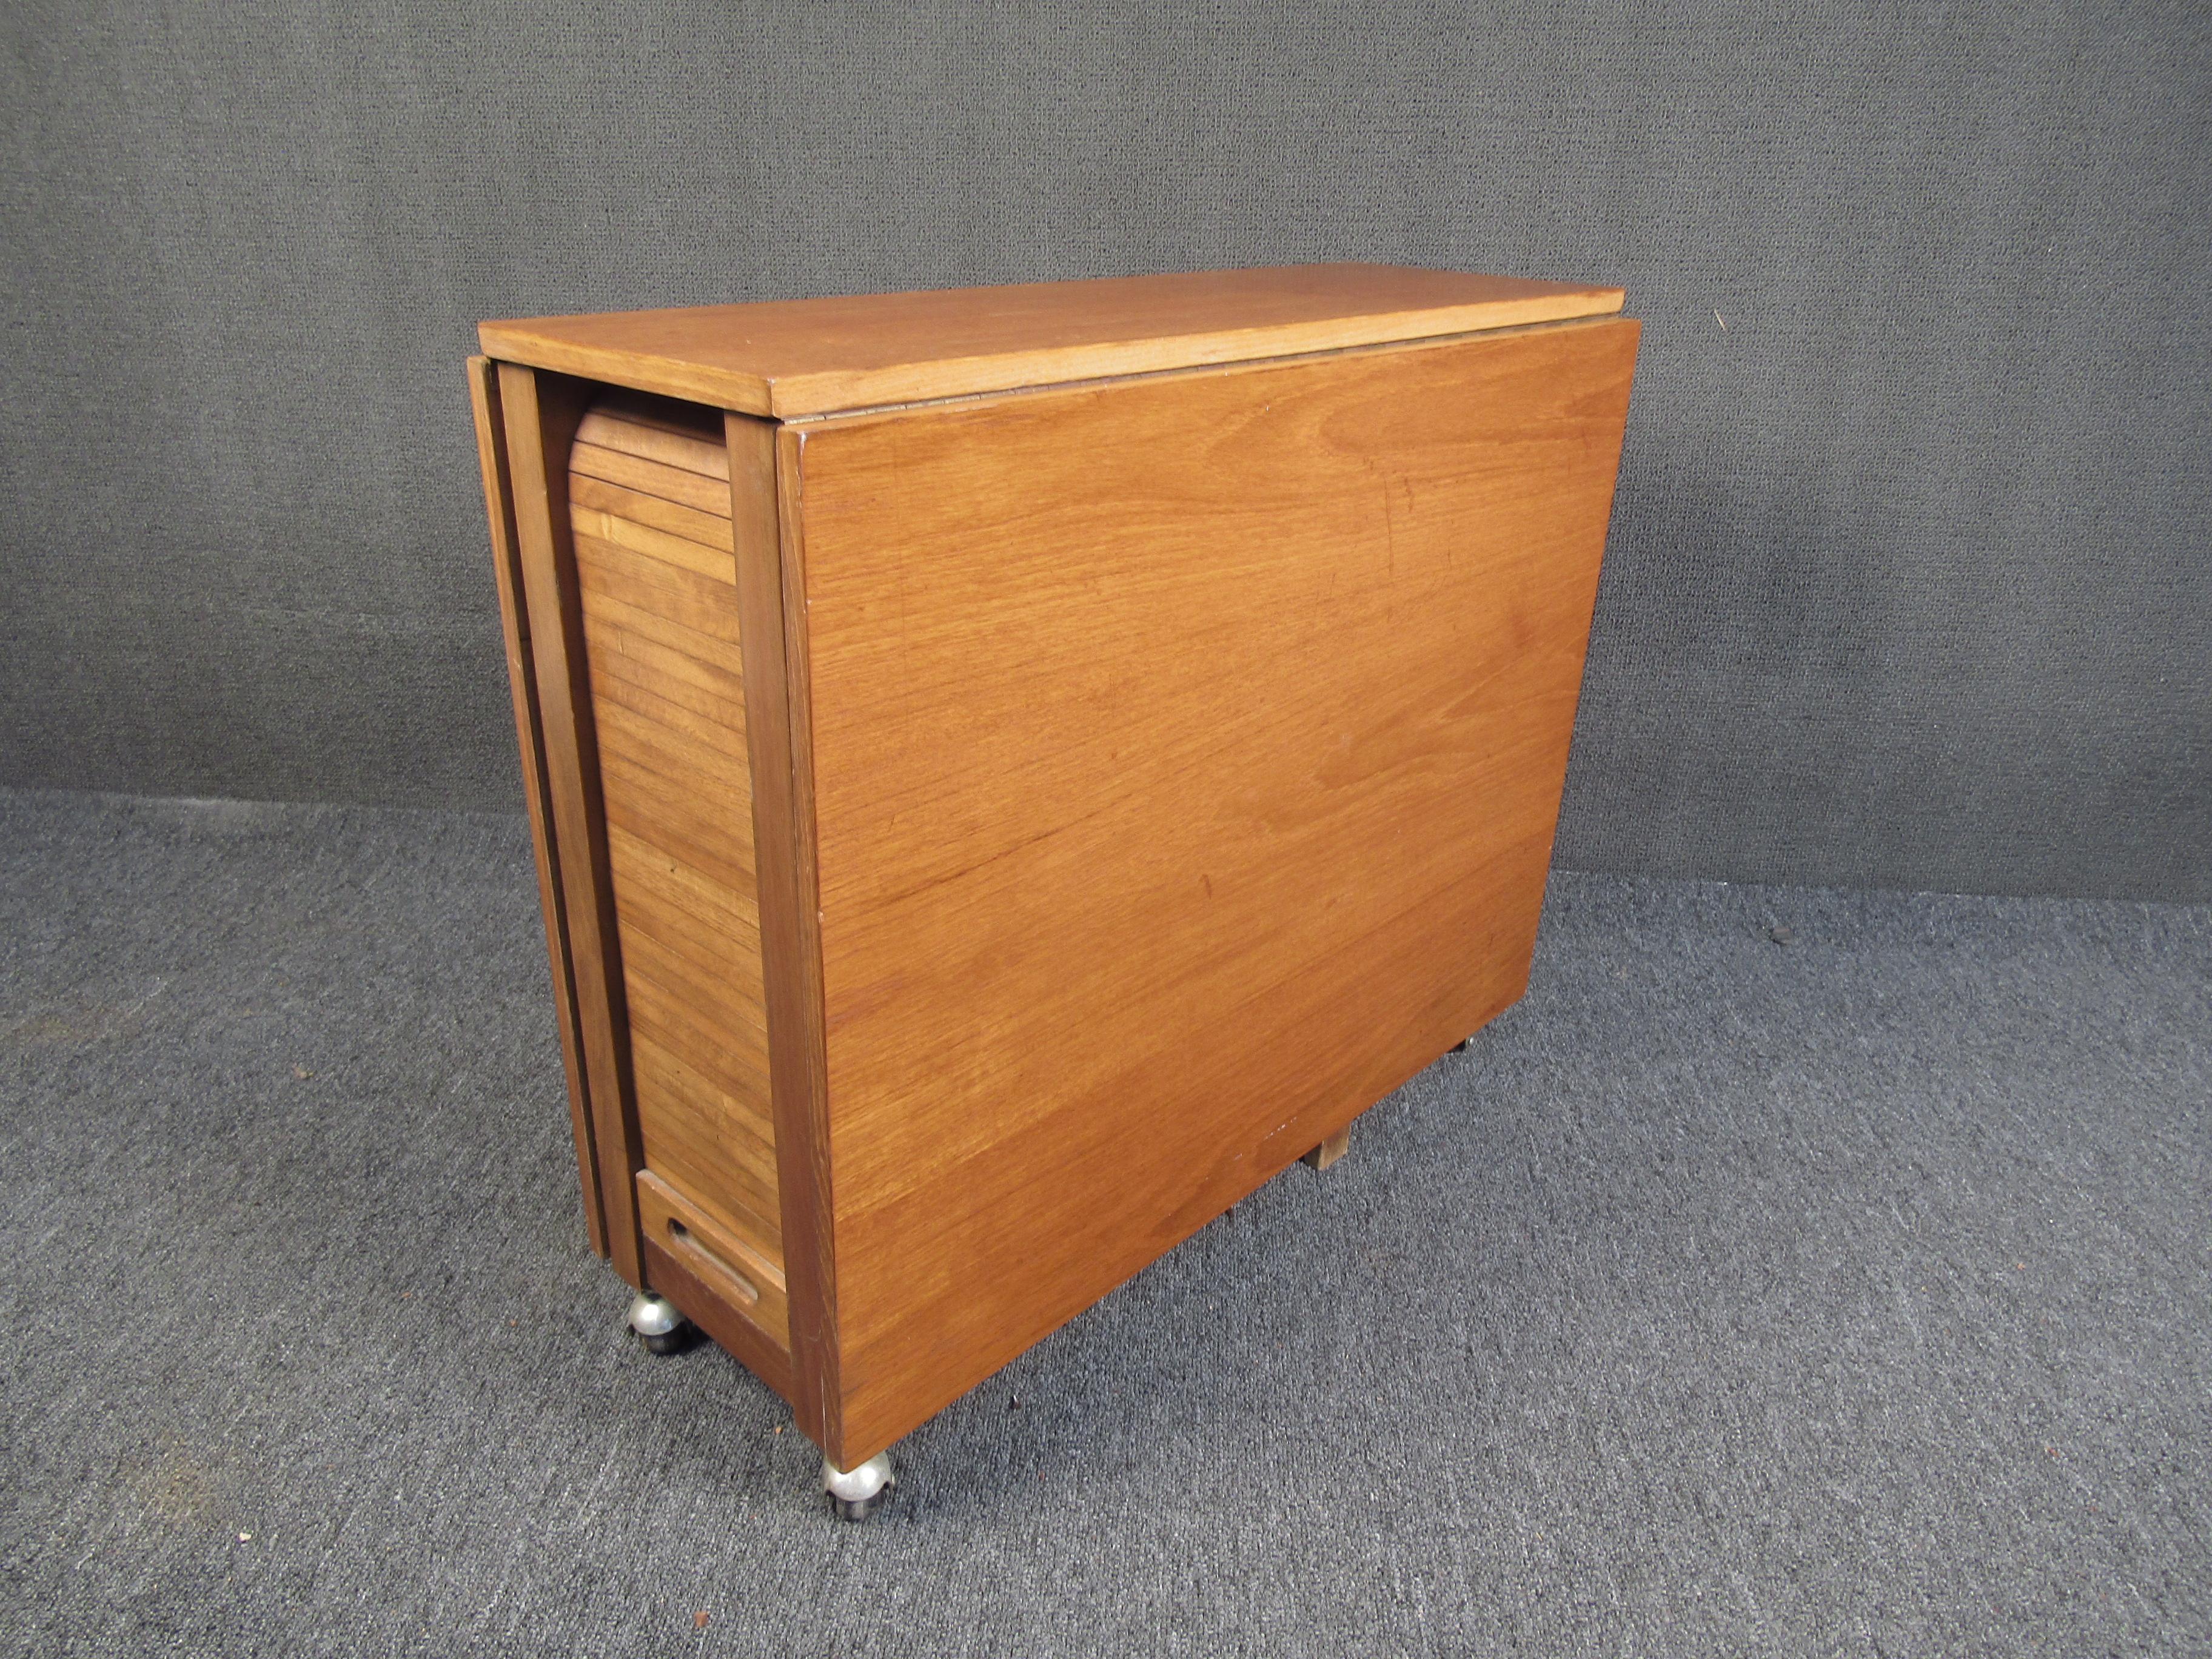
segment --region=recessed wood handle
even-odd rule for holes
[[[672,1251],[696,1269],[703,1268],[711,1278],[720,1280],[722,1286],[741,1307],[750,1308],[759,1301],[760,1291],[755,1283],[719,1254],[700,1241],[681,1220],[671,1215],[666,1220],[665,1230]]]

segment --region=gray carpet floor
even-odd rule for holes
[[[2145,906],[1838,893],[1558,877],[1524,1002],[1361,1120],[1351,1158],[1322,1176],[1297,1166],[902,1443],[895,1507],[862,1528],[830,1521],[814,1489],[815,1459],[775,1398],[716,1350],[655,1360],[623,1334],[623,1290],[583,1246],[527,846],[519,818],[0,795],[0,1220],[8,1340],[0,1484],[0,1650],[45,1654],[2097,1654],[2212,1651],[2212,912]]]

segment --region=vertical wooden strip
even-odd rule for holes
[[[562,377],[501,362],[499,368],[514,505],[554,829],[557,846],[582,1057],[611,1261],[626,1280],[642,1288],[644,1282],[634,1182],[642,1153],[629,1090],[627,1023],[576,568],[567,507],[568,456],[592,388]]]
[[[750,761],[772,1108],[776,1139],[792,1354],[792,1402],[799,1427],[842,1467],[844,1455],[834,1263],[811,774],[811,745],[798,482],[799,435],[764,421],[732,413],[726,417],[738,562],[740,649]]]
[[[544,745],[524,601],[497,374],[489,358],[471,357],[468,368],[527,814],[532,839],[587,1232],[592,1247],[602,1257],[608,1254],[605,1224],[580,1046],[576,1003],[568,945],[565,909],[544,767]]]

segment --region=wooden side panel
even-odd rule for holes
[[[582,422],[570,458],[570,514],[629,1039],[630,1085],[647,1185],[690,1208],[695,1221],[775,1267],[775,1297],[746,1315],[782,1340],[781,1213],[769,1092],[744,690],[726,451],[719,413],[641,399],[605,397]],[[647,1203],[647,1236],[666,1251]],[[691,1276],[711,1284],[714,1275],[690,1261]]]
[[[468,370],[490,532],[509,682],[518,733],[522,781],[536,862],[556,1010],[556,1021],[570,1106],[588,1238],[596,1254],[608,1255],[605,1225],[582,1065],[575,994],[568,955],[566,920],[534,677],[496,369],[488,358],[470,358]]]
[[[803,518],[803,557],[784,571],[807,654],[790,676],[807,694],[822,995],[823,1198],[834,1200],[836,1400],[824,1446],[845,1465],[894,1440],[1313,1146],[1511,1003],[1524,989],[1562,784],[1632,372],[1637,325],[1610,319],[1413,347],[854,416],[788,430],[785,512]]]
[[[645,1283],[633,1180],[642,1158],[628,1087],[628,1039],[588,668],[584,648],[582,602],[569,520],[568,458],[592,389],[585,384],[502,362],[498,371],[526,606],[561,884],[582,1062],[611,1262],[632,1285]]]

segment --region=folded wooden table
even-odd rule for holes
[[[661,1349],[702,1328],[790,1401],[841,1513],[863,1515],[888,1492],[890,1444],[1300,1157],[1334,1157],[1357,1115],[1477,1030],[1525,988],[1556,820],[1638,339],[1618,289],[1370,265],[1326,265],[487,323],[471,377],[590,1238],[639,1294],[632,1324]]]

